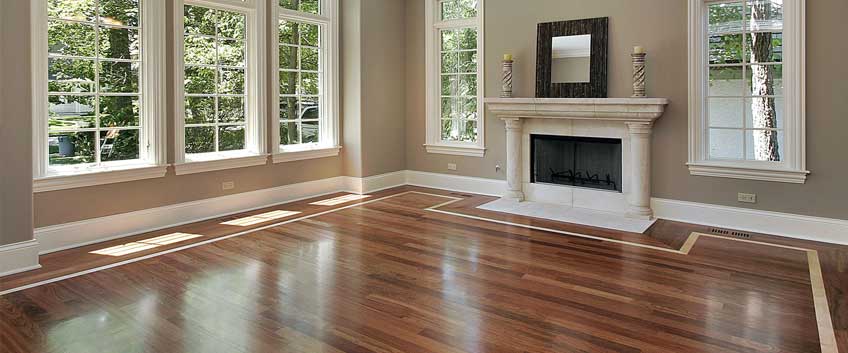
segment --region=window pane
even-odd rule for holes
[[[745,21],[748,25],[748,30],[753,31],[783,31],[783,0],[748,0],[747,4]]]
[[[137,93],[139,86],[139,64],[127,62],[101,62],[100,81],[100,88],[101,92]]]
[[[319,73],[311,73],[303,72],[300,74],[301,80],[299,93],[305,95],[319,95]]]
[[[319,71],[319,49],[309,48],[301,48],[301,70],[315,71]]]
[[[444,96],[450,96],[457,95],[457,91],[459,83],[459,77],[456,75],[441,75],[441,84],[442,90],[441,94]]]
[[[215,65],[215,40],[211,38],[192,35],[187,35],[184,40],[185,44],[185,48],[184,59],[186,64],[192,64]]]
[[[317,98],[301,98],[299,104],[300,102],[300,115],[297,119],[312,119],[317,120],[320,116],[320,108]]]
[[[48,52],[51,54],[93,57],[95,54],[95,27],[92,25],[50,20],[48,24]]]
[[[48,0],[48,16],[54,18],[60,18],[73,20],[95,22],[96,5],[95,0],[77,0],[73,1],[63,0]]]
[[[743,2],[740,2],[713,4],[709,5],[708,11],[709,35],[721,35],[729,33],[741,32],[743,27]]]
[[[197,124],[214,123],[215,105],[215,98],[211,97],[186,97],[185,102],[186,111],[185,114],[185,124]]]
[[[300,143],[300,138],[296,122],[283,122],[280,126],[280,143],[283,145],[291,145]]]
[[[472,142],[476,141],[477,133],[478,135],[477,128],[477,121],[469,121],[459,122],[464,124],[464,129],[461,133],[460,137],[461,141],[466,142]]]
[[[319,143],[319,121],[306,121],[301,124],[302,134],[302,143]]]
[[[50,96],[48,100],[49,104],[48,109],[48,123],[50,130],[73,130],[94,127],[96,123],[95,116],[95,96]]]
[[[234,123],[245,122],[245,102],[243,97],[221,97],[219,100],[219,122],[224,123]]]
[[[218,19],[218,36],[222,37],[242,40],[245,38],[246,16],[239,13],[228,11],[217,11]]]
[[[749,160],[762,161],[769,161],[778,162],[783,159],[784,132],[780,131],[750,130],[745,133],[746,138],[747,152],[746,158]]]
[[[222,68],[219,72],[220,76],[219,89],[219,93],[224,94],[243,94],[245,85],[245,74],[243,69]]]
[[[709,135],[710,153],[710,158],[739,160],[744,158],[743,150],[744,138],[743,130],[714,129],[710,129]]]
[[[281,20],[278,30],[279,42],[281,43],[295,45],[300,44],[298,43],[300,25],[295,22]]]
[[[476,121],[456,120],[442,120],[442,140],[446,141],[467,142],[475,142],[477,133],[476,128]]]
[[[185,130],[185,143],[186,153],[192,154],[193,153],[200,153],[215,152],[215,127],[187,127]]]
[[[458,53],[454,52],[449,52],[441,54],[441,73],[455,73],[459,72],[458,65]]]
[[[293,120],[298,118],[297,98],[293,97],[280,97],[280,120]]]
[[[477,0],[443,0],[441,3],[441,16],[442,20],[446,20],[470,18],[476,17],[477,13]]]
[[[242,124],[241,126],[223,126],[219,127],[219,151],[226,151],[241,150],[245,148],[245,128]]]
[[[298,68],[298,47],[282,45],[279,48],[279,61],[280,69],[285,69],[294,70]]]
[[[728,35],[714,35],[709,37],[709,64],[735,64],[742,63],[743,51],[742,42],[743,36],[740,34],[732,34]]]
[[[114,25],[135,27],[139,26],[139,0],[99,0],[101,21],[106,24]]]
[[[742,96],[744,93],[743,84],[742,69],[741,65],[737,67],[715,67],[709,69],[709,96]]]
[[[460,98],[459,101],[461,108],[461,118],[469,120],[476,120],[477,116],[477,98]]]
[[[186,93],[191,94],[215,94],[215,82],[216,78],[214,69],[202,67],[186,67],[184,81]]]
[[[755,98],[749,98],[745,99],[746,118],[747,118],[745,127],[759,129],[784,129],[784,108],[785,103],[783,98],[777,98],[757,97]]]
[[[441,33],[441,45],[442,51],[450,51],[458,49],[457,38],[457,32],[453,30],[443,30],[439,33]]]
[[[743,102],[742,98],[709,98],[708,103],[709,119],[708,123],[710,127],[720,127],[743,128],[742,106]]]
[[[106,130],[100,132],[100,154],[102,162],[139,159],[139,130]]]
[[[783,42],[782,33],[752,33],[746,35],[747,45],[749,49],[749,56],[748,60],[752,63],[782,62],[783,58]]]
[[[245,49],[244,42],[239,40],[222,40],[218,45],[218,59],[220,65],[243,67],[245,66]]]
[[[139,114],[140,110],[140,100],[138,96],[104,96],[100,98],[100,127],[136,127],[140,126]]]
[[[215,27],[216,11],[214,10],[198,6],[185,5],[184,10],[184,27],[186,33],[208,35],[213,37],[216,33]]]
[[[100,42],[99,51],[99,57],[104,58],[135,60],[139,60],[139,34],[138,30],[133,29],[111,28],[101,27],[99,35]]]
[[[293,95],[297,93],[296,90],[297,85],[298,73],[296,72],[280,72],[280,94]]]
[[[459,118],[458,113],[459,112],[455,112],[455,100],[452,98],[441,98],[441,119],[454,119]]]
[[[747,70],[746,87],[751,96],[783,95],[783,65],[750,65]]]
[[[70,165],[91,163],[95,163],[95,137],[94,132],[69,132],[65,133],[50,133],[48,137],[49,157],[49,165]]]
[[[469,52],[459,52],[459,59],[458,63],[460,72],[472,73],[477,71],[477,51]]]
[[[459,45],[459,49],[477,49],[477,30],[472,28],[466,28],[459,31],[459,40],[458,38]]]
[[[457,95],[466,96],[477,96],[478,91],[477,90],[477,75],[461,75],[460,80],[459,89]]]
[[[315,47],[319,46],[319,26],[312,24],[300,24],[300,45],[305,46],[310,46]]]
[[[49,83],[48,88],[50,92],[95,92],[94,60],[70,59],[48,59],[48,75]]]
[[[319,6],[320,0],[279,0],[280,6],[286,9],[305,12],[315,14],[320,14],[320,10]]]

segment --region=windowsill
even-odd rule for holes
[[[33,192],[37,193],[85,187],[164,177],[167,171],[167,165],[153,165],[136,162],[132,163],[117,163],[97,168],[58,168],[49,170],[47,175],[33,180]]]
[[[424,144],[425,148],[428,153],[439,154],[454,155],[476,157],[484,157],[486,149],[475,145],[442,144]]]
[[[338,156],[342,147],[340,146],[331,146],[331,147],[309,144],[311,145],[301,145],[281,147],[281,151],[278,153],[273,155],[273,163],[281,163],[302,160],[314,159]]]
[[[733,166],[715,162],[696,162],[687,164],[691,175],[702,176],[731,178],[738,179],[788,183],[803,184],[805,183],[807,176],[811,172],[803,170],[796,170],[781,168],[762,168],[733,165]]]
[[[230,152],[196,154],[192,155],[186,155],[186,159],[184,163],[174,165],[176,174],[183,175],[201,173],[222,170],[264,165],[267,164],[267,154],[255,154],[244,151],[234,151]]]

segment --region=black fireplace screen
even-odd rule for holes
[[[536,135],[531,135],[531,182],[574,186],[607,190],[622,191],[622,141],[618,139],[579,137]]]

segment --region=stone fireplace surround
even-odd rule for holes
[[[650,206],[651,188],[650,175],[651,161],[650,144],[653,122],[662,115],[669,100],[662,98],[487,98],[485,102],[490,112],[505,122],[507,138],[507,161],[506,165],[508,189],[503,199],[518,201],[533,201],[615,213],[635,219],[650,220],[654,217]],[[531,134],[614,138],[622,140],[622,168],[623,184],[621,193],[567,186],[530,183],[530,138]]]

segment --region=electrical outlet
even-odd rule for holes
[[[457,164],[451,163],[449,163],[447,167],[448,170],[455,171],[457,170]]]
[[[747,203],[756,203],[756,194],[738,193],[738,202]]]
[[[235,188],[235,182],[232,181],[222,182],[222,190],[231,190]]]

